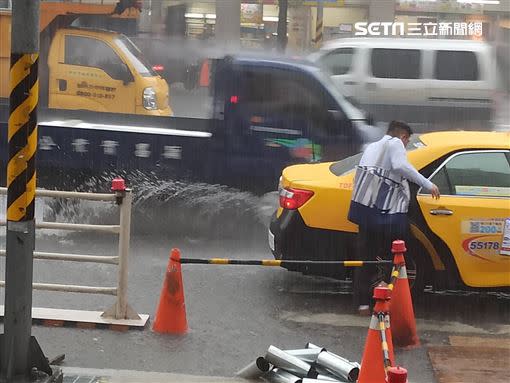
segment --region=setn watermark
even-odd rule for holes
[[[441,22],[437,23],[429,22],[423,23],[385,22],[357,22],[354,26],[356,31],[354,36],[444,36],[482,36],[482,22]]]

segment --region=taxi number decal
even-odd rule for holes
[[[495,241],[472,241],[470,242],[469,243],[469,249],[471,250],[484,249],[488,250],[492,249],[497,250],[499,249],[499,243]]]
[[[488,235],[482,235],[472,236],[462,241],[462,247],[466,253],[472,256],[483,259],[489,261],[494,256],[504,255],[500,254],[501,246],[500,239],[499,235],[495,234],[490,234]]]

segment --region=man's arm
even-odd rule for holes
[[[389,142],[390,147],[389,148],[390,158],[392,169],[392,171],[409,180],[416,184],[425,188],[428,192],[432,192],[435,185],[430,181],[423,176],[411,165],[407,159],[406,151],[402,142],[400,139],[394,139]]]

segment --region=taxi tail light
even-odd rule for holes
[[[285,209],[292,210],[298,209],[306,203],[314,194],[314,192],[309,190],[290,188],[284,188],[280,190],[279,198],[280,206]]]
[[[159,72],[164,71],[164,65],[157,64],[155,65],[151,68],[155,71]]]

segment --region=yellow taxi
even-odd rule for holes
[[[499,289],[510,286],[510,132],[471,132],[429,132],[413,138],[408,146],[408,159],[421,173],[439,187],[442,197],[437,201],[416,185],[410,183],[412,196],[409,209],[411,236],[407,254],[408,273],[413,290],[420,293],[427,284],[439,289],[476,288]],[[357,226],[347,219],[353,184],[354,170],[361,157],[361,153],[337,162],[297,165],[284,168],[280,183],[280,206],[271,220],[268,236],[270,247],[276,259],[291,260],[349,260],[355,257]],[[291,265],[289,270],[332,276],[342,279],[349,276],[350,271],[342,267],[321,266],[309,267]]]

